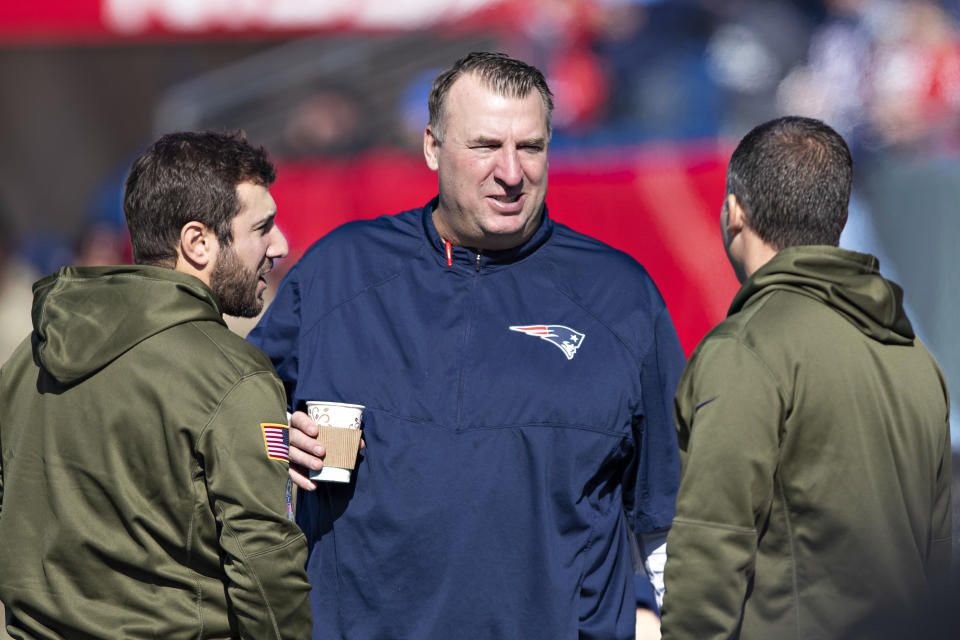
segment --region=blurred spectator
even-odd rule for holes
[[[869,69],[871,58],[871,36],[862,18],[867,6],[867,0],[826,0],[827,18],[815,31],[811,37],[806,64],[795,66],[778,87],[777,100],[779,108],[785,113],[796,113],[818,118],[830,123],[850,144],[855,154],[859,137],[856,130],[861,123],[862,113],[868,90],[865,71]]]
[[[0,363],[5,362],[16,348],[32,331],[31,311],[32,305],[32,284],[42,276],[15,252],[16,242],[13,226],[8,212],[4,206],[0,203]]]
[[[815,18],[809,3],[780,0],[737,0],[729,2],[704,2],[716,12],[719,23],[706,44],[709,76],[725,90],[724,134],[737,138],[758,123],[768,120],[778,115],[774,99],[780,82],[792,67],[802,61],[806,53]]]
[[[629,139],[690,139],[712,137],[717,133],[721,108],[719,87],[707,73],[705,49],[707,37],[713,27],[713,15],[694,2],[643,0],[605,0],[602,29],[597,37],[596,48],[610,74],[611,93],[606,123],[613,132],[619,131]]]
[[[99,187],[86,213],[80,236],[75,243],[76,251],[72,261],[75,266],[98,266],[122,264],[131,264],[132,254],[122,205],[123,201],[124,185],[129,165],[125,165],[121,170],[113,174]]]
[[[550,64],[548,75],[557,103],[554,119],[555,126],[574,134],[588,132],[596,127],[603,113],[609,88],[606,76],[601,68],[601,60],[583,43],[578,43],[555,55]]]
[[[877,33],[877,48],[874,54],[874,61],[871,103],[867,105],[867,113],[883,144],[922,145],[928,148],[938,148],[946,141],[955,145],[958,128],[957,119],[960,114],[960,52],[956,26],[943,8],[931,0],[898,3],[890,13],[884,30]]]
[[[608,98],[609,83],[603,59],[595,53],[592,46],[601,27],[604,5],[603,0],[539,0],[522,5],[514,41],[505,48],[521,58],[529,61],[544,70],[555,96],[556,107],[552,122],[555,132],[568,133],[575,135],[589,134],[601,121]]]
[[[44,276],[64,266],[72,265],[76,254],[71,247],[71,243],[56,230],[34,230],[17,239],[15,253],[33,272]]]
[[[960,112],[960,45],[955,21],[941,5],[931,0],[826,0],[827,17],[811,37],[806,64],[796,66],[780,85],[777,96],[781,111],[817,117],[835,124],[840,132],[852,141],[854,149],[864,146],[871,148],[894,146],[924,150],[956,147]]]
[[[298,102],[285,124],[283,128],[283,144],[279,151],[287,155],[302,156],[344,153],[359,150],[364,144],[361,122],[363,110],[357,100],[346,91],[333,89],[318,89]]]
[[[401,94],[398,108],[398,139],[402,147],[418,154],[422,152],[424,131],[429,118],[428,107],[428,97],[434,80],[443,68],[430,67],[418,72],[408,83]]]

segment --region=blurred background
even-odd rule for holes
[[[316,238],[349,219],[393,213],[425,204],[436,192],[436,178],[424,165],[421,150],[427,95],[434,75],[470,50],[504,51],[542,68],[556,96],[548,205],[554,218],[630,253],[646,266],[661,288],[688,355],[710,327],[722,318],[737,287],[720,245],[718,222],[727,160],[738,139],[756,124],[785,113],[820,117],[845,136],[855,156],[855,191],[842,246],[878,254],[884,274],[902,285],[915,329],[938,358],[960,405],[960,351],[952,337],[960,312],[960,227],[953,212],[960,198],[960,0],[190,0],[2,0],[0,12],[0,362],[30,330],[31,283],[62,265],[127,262],[131,259],[121,207],[123,181],[130,163],[157,135],[176,129],[243,129],[253,142],[267,146],[280,171],[273,191],[292,254],[275,272],[277,279]],[[960,447],[960,428],[954,410],[954,442]],[[232,328],[243,334],[251,323],[234,322]]]

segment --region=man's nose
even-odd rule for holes
[[[270,232],[271,236],[270,244],[268,247],[267,256],[274,259],[286,257],[289,250],[288,243],[284,235],[280,230],[278,226],[274,225]]]
[[[494,178],[505,185],[512,186],[516,186],[522,183],[523,179],[523,174],[518,149],[505,145],[499,150],[494,174]]]

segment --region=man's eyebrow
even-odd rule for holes
[[[267,225],[274,220],[277,214],[278,213],[274,210],[258,218],[251,224],[251,228],[256,228]]]
[[[498,138],[487,136],[479,136],[469,140],[469,145],[484,146],[499,146],[503,144],[502,140]],[[531,146],[544,146],[546,139],[543,137],[538,136],[520,140],[516,143],[518,147]]]
[[[487,136],[479,136],[469,140],[469,144],[473,145],[492,146],[498,146],[502,144],[502,140],[493,137]]]
[[[518,146],[545,146],[545,138],[538,136],[522,140],[518,142]]]

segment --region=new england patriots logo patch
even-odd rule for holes
[[[528,326],[509,326],[510,330],[541,338],[557,346],[564,354],[568,360],[573,360],[586,335],[563,325],[530,325]]]

